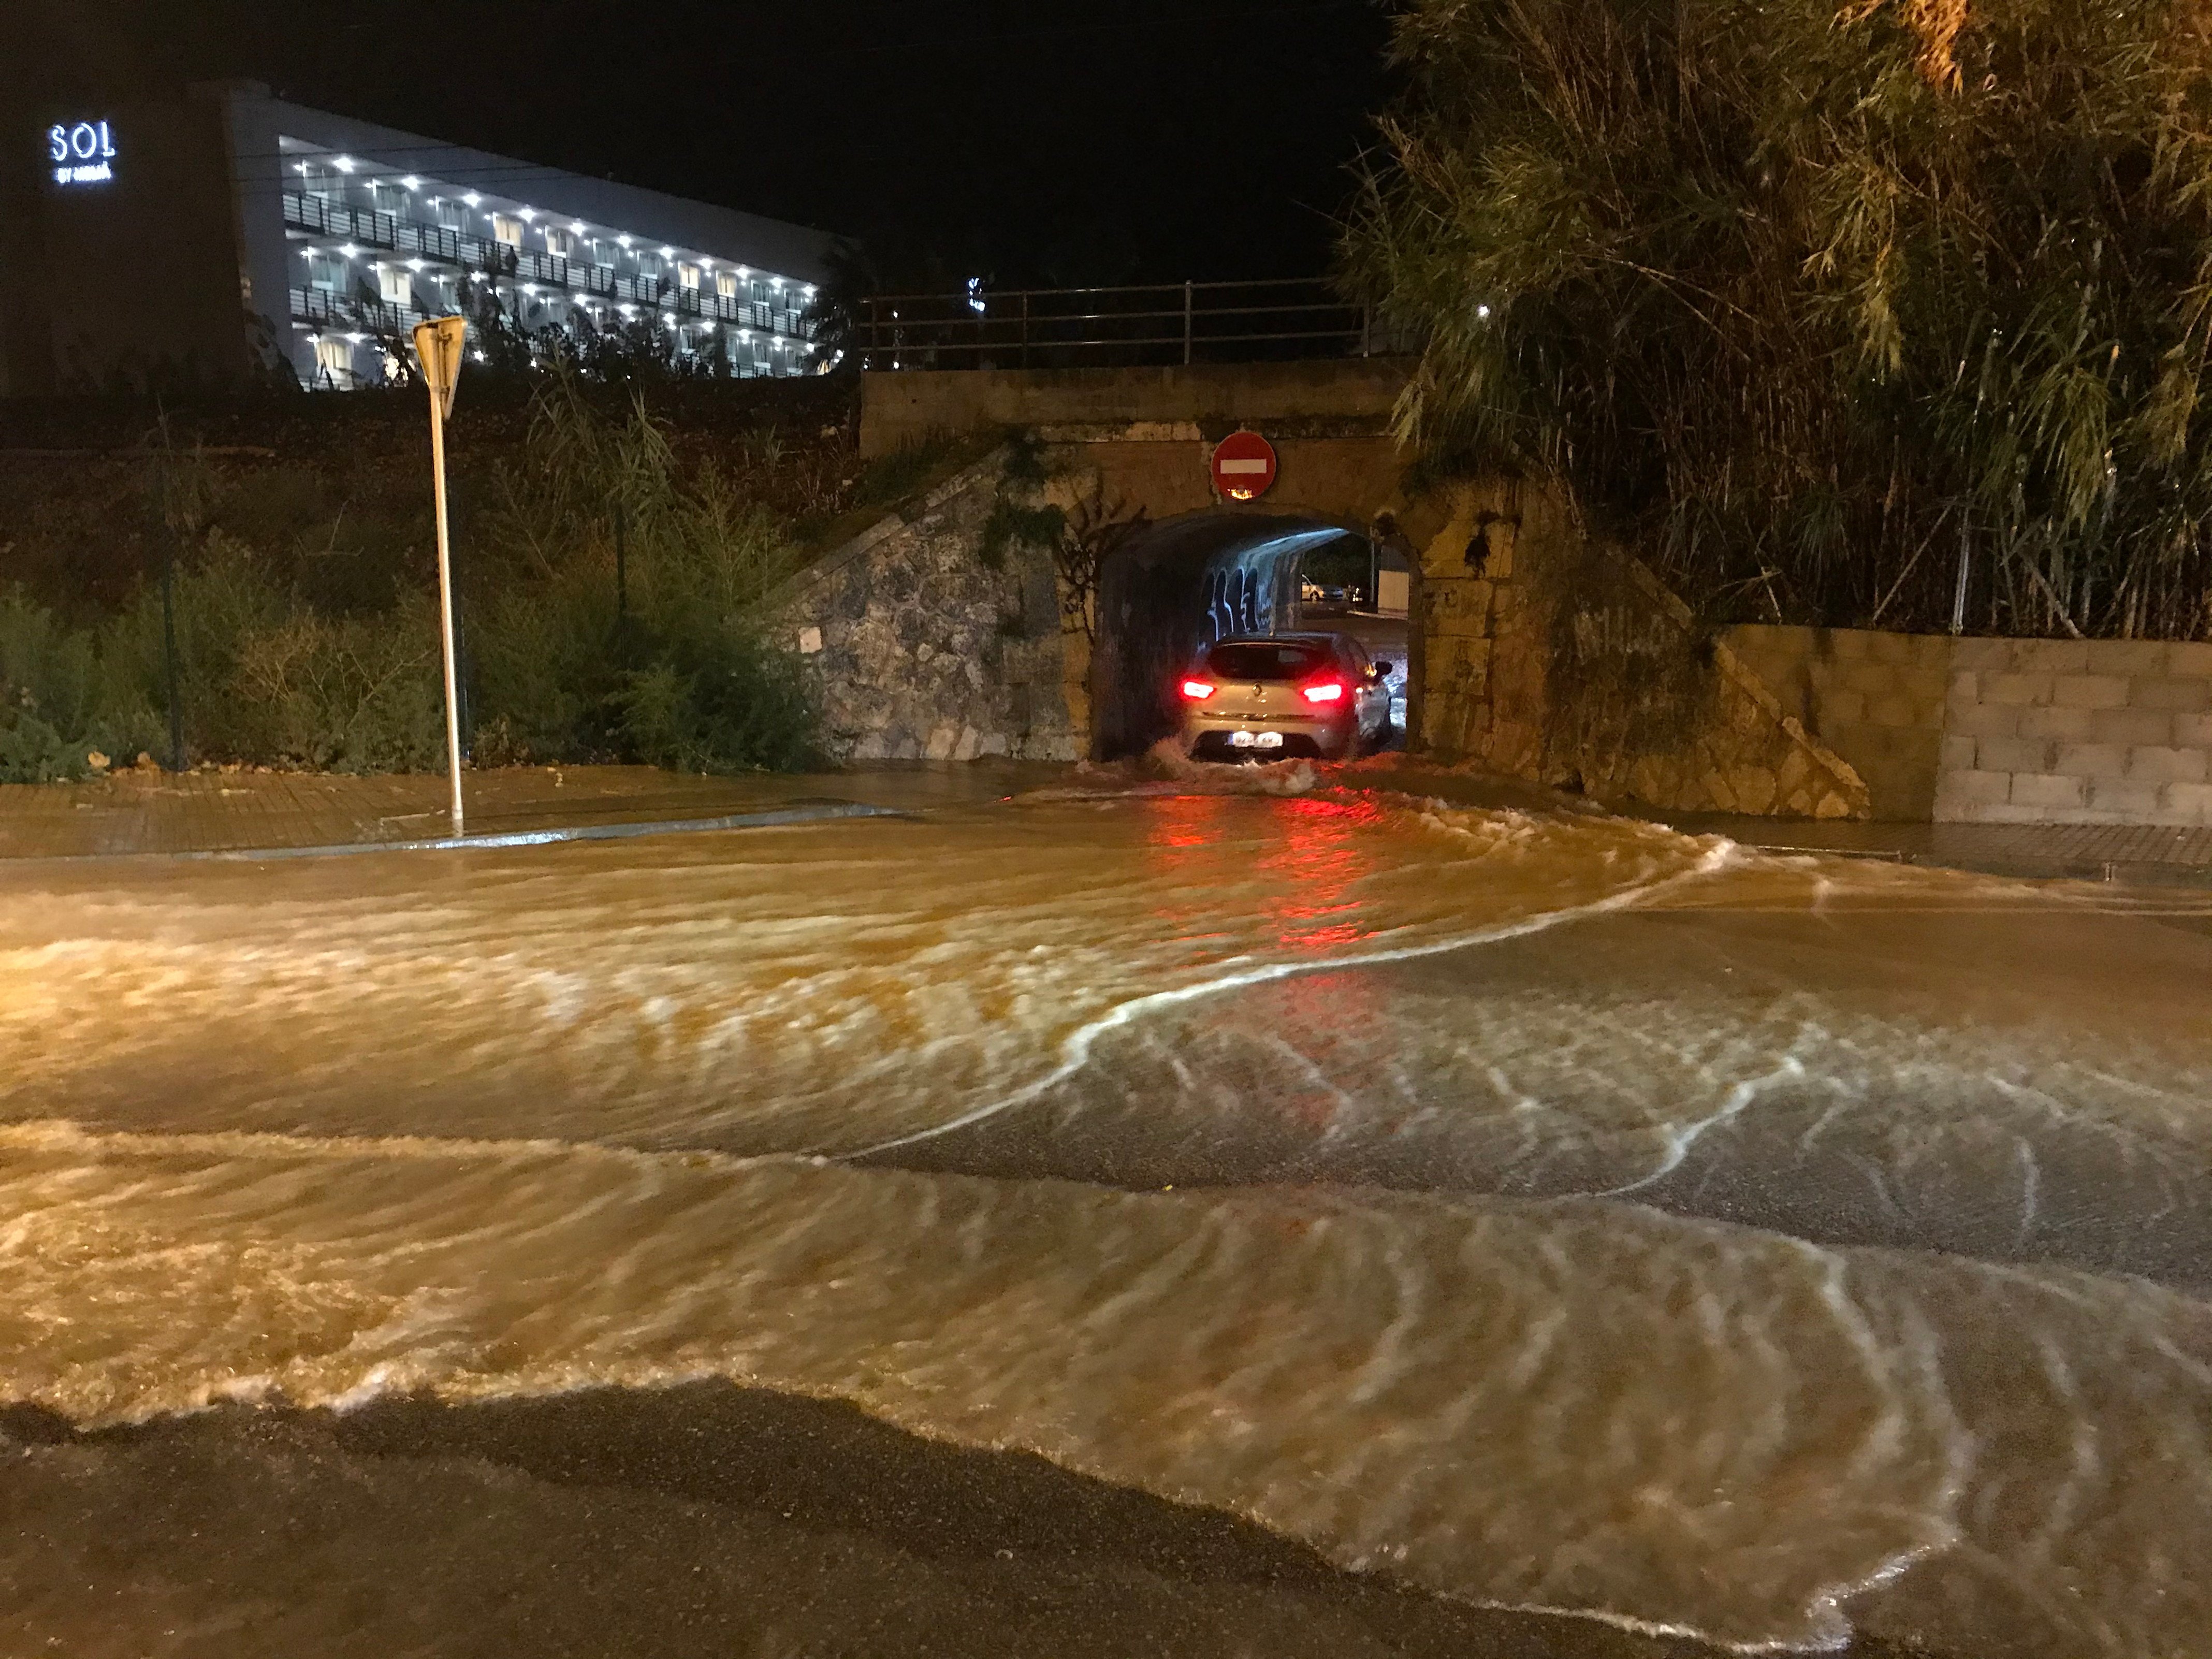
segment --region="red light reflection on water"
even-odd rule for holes
[[[1154,911],[1165,928],[1196,940],[1205,937],[1216,948],[1234,939],[1256,918],[1285,952],[1321,960],[1368,937],[1372,930],[1362,915],[1359,885],[1380,869],[1387,837],[1382,809],[1366,799],[1304,797],[1279,799],[1193,795],[1152,800],[1147,839],[1174,900]],[[1244,992],[1233,1020],[1264,1036],[1262,1054],[1280,1048],[1282,1063],[1264,1060],[1273,1086],[1264,1091],[1269,1109],[1307,1134],[1326,1133],[1356,1097],[1358,1081],[1374,1070],[1376,1035],[1387,1012],[1383,994],[1369,974],[1353,970],[1299,975]],[[1219,927],[1240,903],[1250,906],[1240,926]]]
[[[1231,842],[1252,843],[1252,857],[1236,869],[1240,880],[1257,876],[1263,889],[1258,912],[1273,927],[1277,943],[1288,949],[1318,952],[1357,942],[1370,931],[1359,921],[1358,884],[1376,872],[1376,836],[1383,813],[1369,800],[1297,797],[1257,801],[1249,797],[1192,795],[1164,798],[1152,802],[1148,841],[1162,852],[1162,873],[1202,878],[1201,864],[1217,865],[1236,854]],[[1163,919],[1186,924],[1188,916],[1163,912]]]
[[[1283,946],[1318,952],[1354,943],[1369,932],[1360,922],[1357,886],[1376,870],[1373,839],[1382,814],[1371,803],[1299,797],[1279,804],[1284,834],[1279,847],[1258,861],[1256,868],[1281,884],[1281,896],[1270,899],[1267,910]]]

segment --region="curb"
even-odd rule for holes
[[[110,862],[130,860],[247,862],[394,853],[457,852],[536,847],[564,842],[623,840],[658,835],[747,830],[858,818],[916,817],[909,811],[840,799],[799,800],[786,807],[708,818],[621,823],[503,832],[480,836],[303,846],[194,850],[39,855],[0,860],[0,864]]]
[[[1842,859],[1926,869],[1942,869],[2016,880],[2087,882],[2110,885],[2212,890],[2212,866],[2145,860],[2133,860],[1950,857],[1904,848],[1830,847],[1771,842],[1752,842],[1733,837],[1738,844],[1759,852],[1783,855]]]

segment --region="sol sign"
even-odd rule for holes
[[[54,182],[64,186],[110,182],[113,178],[112,161],[117,152],[108,121],[82,121],[68,125],[58,123],[48,129],[47,137]]]
[[[1228,435],[1213,450],[1210,464],[1215,492],[1223,499],[1246,502],[1265,493],[1275,481],[1278,467],[1276,453],[1267,440],[1254,432],[1241,429]]]

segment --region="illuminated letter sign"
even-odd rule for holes
[[[108,121],[81,122],[70,125],[57,124],[48,129],[49,156],[55,184],[64,185],[99,184],[113,179],[112,161],[117,152]]]

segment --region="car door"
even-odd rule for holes
[[[1373,672],[1373,661],[1363,643],[1352,636],[1346,635],[1340,651],[1346,665],[1347,678],[1353,689],[1357,728],[1363,738],[1371,737],[1379,731],[1388,708],[1388,690]]]

